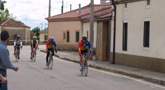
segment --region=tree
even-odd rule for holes
[[[0,16],[0,21],[2,21],[2,19],[9,19],[7,18],[17,19],[15,18],[17,17],[12,14],[10,14],[8,9],[6,7],[5,9],[4,3],[5,5],[6,1],[1,1],[1,5]]]
[[[1,10],[4,10],[4,4],[7,2],[5,1],[1,1]]]
[[[40,33],[40,28],[38,27],[36,27],[32,29],[32,32],[36,33],[36,35],[38,38],[40,34],[39,31]]]

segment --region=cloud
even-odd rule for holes
[[[26,24],[31,27],[31,29],[35,27],[40,25],[41,21],[42,23],[46,23],[48,22],[44,19],[47,17],[48,17],[48,12],[49,0],[5,0],[8,2],[5,4],[5,8],[8,8],[11,14],[12,13],[17,17],[16,19],[20,21],[25,22],[25,18],[26,20]],[[70,4],[72,4],[72,10],[75,9],[76,9],[80,6],[77,5],[81,4],[82,7],[90,3],[90,0],[64,0],[64,12],[70,11]],[[53,16],[61,13],[62,0],[51,0],[51,16]],[[100,0],[95,0],[95,4],[96,4],[100,3]]]

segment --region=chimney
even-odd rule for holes
[[[70,4],[70,12],[72,9],[72,4]]]
[[[64,3],[63,0],[62,1],[61,12],[63,14]]]
[[[81,14],[81,4],[79,4],[79,14]]]
[[[100,0],[100,4],[102,9],[106,7],[106,0]]]

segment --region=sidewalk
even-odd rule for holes
[[[162,73],[150,71],[134,68],[126,66],[121,65],[111,64],[110,63],[105,61],[89,60],[88,63],[89,67],[95,68],[98,69],[112,72],[125,75],[132,77],[138,78],[141,79],[154,83],[162,85],[165,85],[165,73]],[[74,62],[79,63],[79,57],[78,52],[61,51],[59,51],[57,52],[59,53],[55,55],[55,56],[65,60]],[[45,50],[40,50],[41,52],[45,52]]]

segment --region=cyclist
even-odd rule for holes
[[[89,41],[88,41],[86,36],[83,36],[81,41],[79,43],[78,48],[80,59],[80,71],[82,71],[82,56],[81,55],[85,54],[83,53],[88,54],[86,56],[86,60],[90,59],[89,58],[89,53],[90,53],[92,57],[92,54],[91,45]]]
[[[52,57],[54,55],[54,51],[56,51],[57,54],[57,49],[55,48],[57,48],[55,40],[54,42],[54,37],[50,37],[46,44],[46,54],[47,52],[46,61],[46,66],[48,66],[48,63],[49,51],[53,52],[52,53]]]
[[[20,35],[17,35],[15,40],[14,41],[14,54],[15,56],[16,47],[18,50],[18,59],[20,59],[19,54],[20,56],[20,45],[22,49],[22,40],[20,39]]]
[[[33,36],[33,40],[31,42],[31,55],[30,59],[32,59],[33,48],[35,48],[35,52],[37,50],[38,46],[38,41],[36,36]]]

